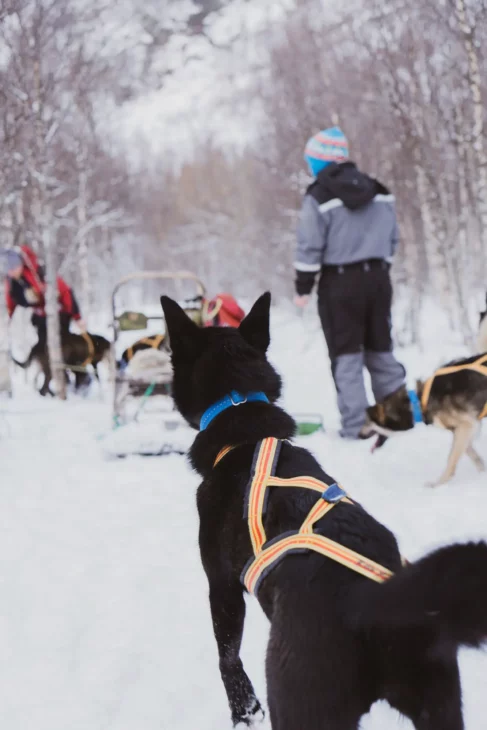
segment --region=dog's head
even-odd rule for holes
[[[383,400],[385,401],[368,408],[367,413],[371,422],[376,431],[384,436],[390,436],[397,432],[408,430],[414,428],[414,420],[411,402],[406,387],[403,386]]]
[[[198,430],[201,416],[211,405],[234,390],[244,394],[254,391],[262,391],[272,403],[279,397],[281,389],[281,379],[265,356],[270,343],[269,323],[271,298],[268,292],[258,299],[238,328],[198,327],[175,301],[166,296],[161,297],[172,356],[173,372],[173,395],[177,408],[190,425]]]

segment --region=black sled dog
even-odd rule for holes
[[[457,655],[460,645],[479,646],[487,637],[487,544],[450,545],[433,553],[414,564],[403,567],[395,536],[361,507],[349,499],[309,452],[290,443],[296,426],[290,416],[274,404],[281,391],[281,379],[265,357],[268,346],[270,294],[264,294],[238,328],[198,328],[168,296],[161,299],[170,339],[174,372],[173,393],[179,411],[195,429],[201,428],[190,451],[191,463],[203,478],[196,497],[200,520],[199,541],[203,566],[208,578],[210,604],[221,672],[234,725],[253,726],[263,714],[239,655],[245,615],[244,585],[253,589],[271,625],[266,664],[268,703],[272,730],[358,730],[361,717],[381,698],[412,720],[416,730],[463,730],[461,692]],[[356,560],[352,568],[313,549],[295,547],[260,573],[260,582],[254,582],[257,557],[300,539],[317,541]],[[265,450],[269,444],[275,447],[267,490],[253,491],[269,471]],[[310,484],[323,486],[323,498],[313,492]],[[372,580],[365,576],[369,568],[376,573]]]

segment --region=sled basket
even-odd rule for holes
[[[114,386],[112,419],[113,431],[103,439],[104,450],[117,456],[141,454],[165,455],[171,453],[185,453],[195,434],[175,410],[171,394],[172,388],[172,367],[166,367],[166,362],[157,362],[156,356],[169,358],[168,338],[163,336],[165,325],[162,309],[143,312],[130,309],[132,301],[139,302],[133,295],[118,308],[117,296],[121,288],[156,283],[161,294],[173,289],[175,298],[180,300],[188,316],[201,327],[203,303],[206,293],[205,287],[199,278],[191,272],[141,271],[126,276],[117,283],[112,292],[112,323],[114,334],[112,349],[113,377]],[[155,329],[161,333],[154,346],[144,342],[149,347],[132,353],[129,362],[122,368],[117,358],[117,346],[121,334],[148,330]],[[148,340],[155,335],[149,333],[143,339]]]

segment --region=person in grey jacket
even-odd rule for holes
[[[366,438],[373,434],[366,426],[366,409],[368,405],[363,376],[364,366],[369,370],[375,400],[380,402],[404,385],[405,370],[392,353],[391,322],[392,289],[389,272],[390,265],[398,244],[398,230],[394,198],[384,185],[358,170],[355,164],[348,159],[348,143],[342,131],[335,127],[320,132],[308,141],[305,152],[305,159],[315,180],[309,187],[303,200],[298,229],[298,240],[295,260],[296,278],[296,306],[305,307],[318,275],[318,309],[330,356],[342,423],[341,436],[349,439]]]

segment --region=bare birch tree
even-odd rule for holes
[[[472,117],[471,138],[472,148],[475,154],[477,179],[475,185],[480,227],[482,255],[479,263],[484,281],[487,277],[487,156],[484,125],[484,107],[482,89],[481,67],[474,25],[469,21],[466,0],[452,0],[467,59],[467,77],[473,113]]]

